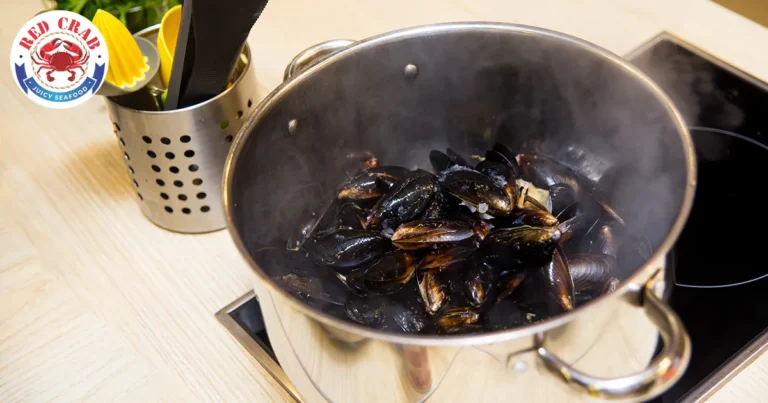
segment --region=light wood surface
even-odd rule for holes
[[[0,75],[3,98],[0,102],[0,327],[0,402],[147,401],[281,401],[289,398],[256,362],[250,358],[216,321],[213,313],[248,290],[254,279],[225,231],[195,236],[175,234],[155,227],[141,215],[102,101],[98,98],[72,110],[43,109],[22,96],[8,71]],[[455,20],[492,20],[541,26],[577,35],[622,55],[665,29],[763,80],[768,80],[768,29],[711,2],[700,0],[563,0],[390,0],[386,1],[332,0],[325,1],[275,0],[270,3],[250,36],[261,97],[280,82],[285,64],[299,51],[319,41],[341,38],[358,39],[400,27]],[[768,357],[761,357],[710,400],[716,402],[768,401]],[[19,27],[40,9],[40,1],[3,0],[0,16],[0,55],[9,55],[11,41]]]

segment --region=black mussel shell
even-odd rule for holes
[[[568,261],[576,292],[584,292],[601,294],[606,284],[612,280],[616,264],[616,259],[611,256],[602,254],[576,254],[568,256]]]
[[[438,150],[432,150],[429,155],[429,159],[435,173],[439,173],[447,169],[452,165],[450,157],[446,154]]]
[[[532,183],[537,187],[542,188],[548,188],[553,185],[558,184],[565,184],[571,187],[579,196],[591,190],[593,183],[586,178],[569,168],[554,160],[540,155],[528,154],[517,154],[516,159],[521,170],[522,178]]]
[[[437,179],[433,174],[425,173],[416,173],[409,177],[401,179],[392,186],[389,190],[377,203],[369,215],[366,222],[366,229],[396,228],[401,223],[409,221],[420,214],[427,206],[438,189]]]
[[[338,229],[355,229],[362,230],[366,215],[364,210],[356,204],[351,202],[347,202],[340,206],[336,218]]]
[[[421,220],[413,221],[400,225],[390,239],[396,247],[403,249],[419,249],[428,248],[438,244],[455,243],[463,241],[473,237],[479,229],[474,228],[472,224],[460,221],[453,221],[439,219]]]
[[[480,247],[491,253],[497,254],[506,258],[538,258],[551,256],[554,247],[562,236],[558,228],[545,227],[519,226],[521,227],[496,229],[491,231],[480,243]]]
[[[441,192],[437,192],[424,211],[420,219],[448,219],[454,206],[452,206],[448,198]]]
[[[476,209],[481,213],[486,213],[493,216],[509,214],[514,206],[514,188],[502,186],[488,176],[469,168],[461,167],[456,167],[441,173],[440,184],[444,191]]]
[[[552,205],[552,213],[555,217],[560,216],[563,211],[570,206],[578,202],[578,198],[576,193],[568,184],[559,183],[549,186],[549,194]],[[570,218],[568,216],[564,219]]]
[[[515,208],[509,216],[499,217],[492,221],[495,228],[511,228],[525,225],[537,227],[553,227],[558,225],[559,221],[547,211],[539,208]]]
[[[392,249],[389,239],[377,231],[340,229],[314,236],[305,243],[303,248],[317,263],[337,268],[352,268],[384,254]]]
[[[617,258],[622,239],[623,227],[615,221],[611,221],[606,223],[601,223],[591,238],[588,248],[592,253],[598,253],[611,256]]]
[[[483,322],[486,329],[494,331],[511,329],[528,325],[537,321],[546,319],[550,316],[548,310],[535,309],[535,307],[526,306],[525,304],[508,299],[504,299],[495,303],[483,316]]]
[[[538,269],[527,271],[525,278],[509,298],[515,301],[536,309],[538,313],[543,314],[547,317],[551,317],[560,313],[572,310],[574,306],[574,290],[573,281],[565,259],[561,259],[561,253],[555,253],[551,259],[539,261]]]
[[[473,327],[480,323],[480,312],[476,309],[472,307],[458,307],[448,309],[436,318],[436,324],[442,332],[449,333],[472,331],[477,330]],[[464,329],[468,327],[470,329]]]
[[[493,301],[497,292],[497,285],[499,277],[499,271],[487,264],[485,258],[480,253],[476,253],[466,260],[465,264],[466,278],[464,282],[466,298],[472,306],[479,307],[483,306],[489,301]]]
[[[501,143],[497,143],[493,145],[491,150],[499,154],[505,158],[509,166],[515,168],[517,167],[516,158],[516,154],[509,147]]]
[[[458,153],[453,150],[452,148],[448,147],[446,151],[447,156],[450,158],[451,162],[457,165],[465,166],[469,166],[469,164],[466,159]]]
[[[431,316],[427,314],[419,296],[418,288],[411,283],[396,294],[391,296],[389,303],[389,313],[397,328],[407,333],[416,333],[425,332],[432,328],[432,320]]]
[[[362,288],[370,294],[379,295],[386,295],[394,293],[403,288],[414,276],[416,269],[416,263],[415,258],[411,253],[400,250],[396,250],[386,254],[366,268],[360,279],[356,278],[356,285],[362,279]]]
[[[291,294],[314,307],[317,307],[328,304],[337,305],[343,305],[347,293],[334,281],[324,276],[316,276],[308,274],[292,273],[281,276],[274,277],[275,282]]]
[[[450,148],[447,148],[446,153],[436,150],[432,150],[429,155],[430,162],[433,168],[434,172],[439,173],[454,166],[460,165],[461,166],[469,166],[467,161],[465,159]]]
[[[565,310],[573,310],[574,306],[574,283],[568,261],[565,255],[557,248],[551,261],[543,267],[541,273],[546,281],[547,290]]]
[[[292,251],[299,251],[306,240],[315,228],[318,222],[319,218],[315,213],[311,213],[301,223],[294,234],[289,237],[286,244],[286,249]]]
[[[498,186],[503,187],[509,183],[512,183],[515,179],[513,170],[506,165],[488,160],[487,158],[486,160],[482,161],[476,165],[475,170],[492,179]]]
[[[341,185],[337,197],[341,200],[362,200],[381,197],[395,182],[409,175],[410,171],[404,167],[394,166],[377,166],[371,168],[365,169],[358,173]]]
[[[591,218],[585,214],[580,214],[562,222],[557,226],[561,233],[561,242],[573,242],[573,244],[578,244],[589,233],[600,230],[597,228],[598,218]]]
[[[425,271],[421,272],[417,272],[417,282],[420,295],[426,312],[433,315],[443,308],[448,301],[450,290],[450,286],[439,273],[432,271]]]
[[[423,257],[418,264],[417,270],[426,270],[441,271],[455,268],[464,264],[466,258],[476,251],[476,247],[465,245],[460,245],[458,246],[451,246],[433,250]]]
[[[499,285],[499,292],[496,301],[500,301],[509,297],[514,294],[514,293],[520,285],[526,278],[526,272],[514,272],[505,277],[503,281]]]
[[[385,299],[380,297],[361,297],[354,295],[350,295],[345,304],[345,310],[348,318],[362,325],[374,328],[381,328],[385,324],[386,316],[386,307],[387,303]]]

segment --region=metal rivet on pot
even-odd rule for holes
[[[416,65],[412,64],[407,64],[409,65],[406,65],[404,70],[404,74],[406,78],[414,78],[417,76],[418,72],[418,68]]]
[[[295,136],[298,123],[297,119],[293,119],[289,121],[288,126],[288,131],[290,135]]]
[[[517,353],[513,353],[507,356],[507,368],[513,373],[517,374],[521,374],[526,372],[530,369],[534,362],[535,358],[535,350],[525,350]]]
[[[527,371],[529,367],[528,363],[526,361],[520,360],[516,360],[518,361],[514,361],[510,367],[511,370],[516,373],[523,373]]]

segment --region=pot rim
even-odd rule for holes
[[[637,68],[616,54],[585,40],[563,33],[548,29],[518,24],[491,22],[449,22],[409,27],[377,35],[360,41],[336,53],[309,69],[282,83],[264,98],[238,132],[226,160],[224,177],[223,202],[229,231],[238,249],[271,294],[276,293],[294,308],[322,323],[360,336],[392,343],[429,346],[460,346],[496,343],[533,336],[562,326],[595,309],[629,293],[641,291],[645,283],[658,268],[657,262],[662,261],[681,233],[692,207],[696,181],[696,165],[692,139],[680,113],[666,94],[649,78]],[[682,203],[676,219],[660,246],[651,257],[614,291],[572,311],[538,323],[508,330],[462,335],[416,335],[404,333],[389,333],[338,319],[302,303],[274,283],[272,279],[260,270],[238,235],[237,225],[233,219],[231,200],[233,169],[240,155],[246,137],[269,110],[279,103],[282,95],[302,81],[312,79],[324,66],[355,52],[374,47],[381,43],[399,39],[466,30],[501,31],[545,36],[564,41],[600,56],[624,70],[646,86],[662,104],[677,127],[685,155],[686,185]]]

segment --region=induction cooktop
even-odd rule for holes
[[[671,97],[689,127],[697,154],[697,188],[691,215],[670,257],[674,269],[675,285],[672,291],[670,304],[682,319],[690,335],[692,344],[692,358],[688,369],[678,384],[654,401],[660,403],[703,400],[761,353],[768,344],[768,266],[758,257],[764,245],[760,230],[768,218],[758,212],[762,203],[752,201],[758,190],[768,153],[768,115],[765,111],[768,100],[768,85],[669,34],[661,34],[626,57],[649,76]],[[752,210],[750,219],[742,216]]]
[[[761,263],[763,221],[768,221],[768,214],[762,214],[758,197],[762,163],[768,162],[768,85],[667,33],[662,33],[625,57],[652,78],[671,98],[682,114],[693,138],[698,161],[697,189],[692,212],[679,240],[667,260],[675,275],[669,303],[683,320],[692,340],[692,356],[689,368],[677,384],[652,403],[695,402],[704,400],[764,351],[768,344],[768,265]],[[300,398],[279,366],[266,332],[258,301],[252,291],[221,310],[217,316],[249,353],[255,357],[296,400]]]

